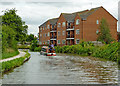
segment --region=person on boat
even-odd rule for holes
[[[54,47],[55,46],[51,43],[50,42],[49,49],[50,53],[53,51]]]

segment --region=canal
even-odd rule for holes
[[[54,57],[50,57],[44,56],[39,54],[39,52],[28,52],[32,55],[31,56],[30,60],[25,63],[19,67],[16,68],[10,72],[3,75],[2,78],[2,83],[5,84],[88,84],[113,83],[117,83],[118,81],[118,67],[117,63],[111,61],[107,61],[101,60],[97,58],[89,57],[84,57],[76,55],[68,54],[56,54],[58,55]]]

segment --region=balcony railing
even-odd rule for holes
[[[74,26],[67,26],[67,30],[74,30]]]
[[[73,33],[72,35],[69,35],[68,33],[67,38],[74,38],[74,37]]]
[[[50,39],[56,39],[58,37],[56,36],[51,36]]]

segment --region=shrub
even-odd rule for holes
[[[1,72],[6,72],[10,70],[23,64],[25,59],[28,58],[29,58],[30,55],[27,51],[24,57],[16,58],[16,59],[4,62],[2,62],[2,71],[0,69],[0,73]],[[0,64],[1,66],[1,62]]]
[[[41,51],[41,47],[35,47],[34,51],[39,51],[40,52]]]

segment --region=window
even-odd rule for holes
[[[97,19],[96,24],[99,24],[99,20],[98,21]]]
[[[40,32],[42,32],[42,28],[40,28]]]
[[[58,37],[60,35],[60,31],[58,31]]]
[[[58,23],[58,27],[60,27],[61,23]]]
[[[47,43],[48,44],[51,42],[48,40]]]
[[[76,25],[77,25],[81,22],[80,21],[78,18],[76,21]]]
[[[65,35],[65,31],[63,31],[63,35]]]
[[[63,22],[62,25],[62,27],[65,27],[65,22]]]
[[[40,37],[42,37],[42,34],[40,34]]]
[[[78,39],[76,39],[76,44],[79,44],[80,40]]]
[[[47,41],[45,41],[45,44],[47,44]]]
[[[96,34],[100,33],[99,32],[99,30],[97,28]]]
[[[79,34],[80,32],[80,30],[78,28],[76,31],[76,34]]]
[[[48,31],[48,36],[50,36],[50,33]]]
[[[60,44],[60,40],[57,40],[57,43]]]
[[[49,29],[50,28],[49,24],[47,28]]]
[[[44,31],[44,26],[43,29]]]
[[[45,33],[45,37],[47,37],[47,33]]]
[[[65,40],[62,40],[62,44],[65,44]]]
[[[47,29],[47,26],[44,28]]]

